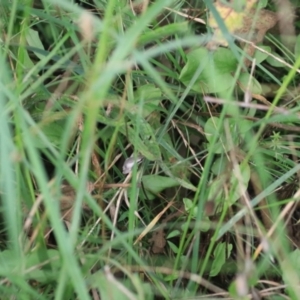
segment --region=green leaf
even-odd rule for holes
[[[126,295],[123,291],[124,288],[127,289],[126,285],[123,282],[119,281],[117,287],[115,284],[113,289],[112,286],[111,281],[107,278],[108,276],[102,272],[100,272],[100,271],[96,273],[91,275],[88,280],[91,287],[98,289],[99,292],[100,290],[100,295],[101,299],[118,300],[118,299],[127,300],[132,299],[131,295]],[[129,290],[134,298],[136,298],[134,294]]]
[[[246,134],[252,127],[252,122],[247,120],[242,120],[237,123],[236,120],[232,119],[228,120],[229,129],[231,134],[232,144],[230,144],[227,137],[224,131],[224,125],[220,124],[221,120],[217,117],[211,117],[206,121],[204,128],[205,136],[209,143],[212,143],[216,136],[218,137],[217,141],[214,147],[211,151],[214,151],[214,153],[219,154],[229,151],[233,147],[239,144]],[[218,128],[220,128],[219,130],[218,132]]]
[[[209,193],[208,198],[209,200],[213,200],[217,203],[222,203],[222,201],[224,202],[223,190],[224,182],[226,182],[226,174],[224,174],[219,176],[216,179],[210,183],[209,188]]]
[[[235,71],[237,67],[237,61],[235,57],[232,52],[226,48],[222,48],[220,47],[215,51],[213,56],[214,60],[214,62],[220,72],[226,73],[230,73]]]
[[[38,251],[34,251],[27,254],[24,259],[26,263],[25,269],[33,269],[29,272],[24,273],[24,278],[31,280],[35,280],[42,283],[45,282],[49,282],[49,280],[55,280],[57,276],[56,273],[61,268],[61,264],[59,252],[57,250],[49,249],[46,256],[49,258],[48,266],[51,265],[51,269],[45,269],[43,265],[43,267],[35,268],[37,266],[41,264],[40,257]],[[8,250],[0,251],[1,275],[6,273],[10,274],[14,269],[18,270],[20,266],[19,265],[20,262],[16,260],[12,251]]]
[[[210,276],[213,277],[219,274],[220,271],[226,260],[226,256],[225,254],[226,248],[226,244],[224,243],[218,243],[214,251],[214,257],[213,262],[211,267]]]
[[[165,173],[166,174],[177,181],[181,186],[185,188],[190,190],[195,191],[198,189],[193,185],[186,179],[184,179],[174,176],[168,167],[161,161],[160,164],[160,166]]]
[[[267,60],[266,60],[271,66],[278,67],[286,67],[286,65],[276,59],[271,56],[268,56]],[[275,56],[277,56],[279,55],[275,53]],[[283,59],[280,57],[279,57],[279,58]]]
[[[232,139],[233,137],[233,145],[231,145],[228,141],[224,132],[223,131],[223,124],[220,128],[221,133],[217,131],[220,122],[224,122],[217,117],[211,117],[206,122],[204,127],[205,135],[209,143],[212,143],[216,135],[218,136],[218,139],[213,150],[216,154],[227,152],[233,147],[236,142],[237,144],[236,138],[237,140],[237,135],[233,136],[236,132],[236,130],[231,130],[232,134],[233,134]],[[234,129],[232,127],[237,125],[232,120],[230,122],[229,120],[230,129]]]
[[[173,243],[169,241],[167,241],[168,244],[172,251],[176,254],[179,252],[179,248]]]
[[[26,40],[29,45],[30,46],[39,49],[45,50],[43,45],[40,39],[39,35],[37,31],[30,28],[26,36]],[[40,59],[43,60],[45,56],[40,54],[38,51],[34,51],[36,56]]]
[[[138,42],[139,46],[146,44],[155,40],[163,38],[174,34],[178,35],[179,34],[183,34],[187,32],[188,32],[189,28],[188,22],[182,22],[180,23],[172,23],[155,29],[151,28],[151,30],[147,31],[142,35],[139,38]]]
[[[241,137],[244,138],[247,132],[251,130],[253,125],[252,121],[246,120],[241,120],[240,122],[239,120],[239,125],[238,130],[239,128],[238,132],[239,131]]]
[[[225,263],[227,258],[226,255],[226,251],[229,257],[232,250],[233,246],[232,244],[222,243],[218,243],[214,251],[214,257],[213,262],[211,267],[210,276],[213,277],[219,274],[219,273],[221,269]]]
[[[28,54],[28,52],[29,51],[25,50],[23,52],[24,57],[23,58],[23,64],[25,69],[28,70],[34,67],[34,64]]]
[[[159,193],[167,188],[178,186],[180,185],[176,179],[164,176],[156,175],[144,175],[142,178],[142,180],[144,187],[147,191],[149,191],[154,194],[158,194]]]
[[[165,276],[164,280],[167,282],[169,281],[173,281],[179,278],[179,274],[178,272],[174,272],[176,273]]]
[[[197,215],[198,209],[198,207],[193,205],[193,201],[187,198],[183,198],[184,206],[185,206],[185,210],[190,213],[191,212],[194,219]]]
[[[259,2],[258,0],[257,7],[258,11],[260,9],[262,9],[266,7],[268,3],[268,0],[260,0]]]
[[[203,232],[207,232],[211,227],[211,222],[208,216],[204,215],[203,216],[201,221],[201,225],[200,230]]]
[[[261,94],[262,92],[262,88],[259,82],[253,77],[251,77],[249,73],[241,73],[238,80],[241,85],[242,90],[245,92],[249,85],[249,90],[252,94]],[[250,79],[251,80],[250,85],[249,83]]]
[[[229,192],[229,197],[227,200],[224,194],[223,189],[224,184],[228,181],[227,178],[228,175],[226,173],[219,176],[213,181],[209,187],[209,192],[208,199],[212,199],[215,201],[216,207],[222,208],[224,204],[229,205],[229,206],[235,203],[247,189],[250,178],[250,167],[248,164],[244,164],[244,167],[239,166],[241,175],[241,180],[242,181],[238,182],[235,176],[233,170],[229,173],[233,175],[230,178],[230,183],[229,185],[231,188]]]
[[[128,128],[128,137],[129,141],[133,144],[137,152],[138,151],[140,153],[146,158],[151,161],[154,161],[160,158],[160,156],[156,156],[146,144],[140,137],[136,136],[135,129],[133,128]],[[123,133],[126,134],[124,129]],[[159,151],[159,147],[158,150],[156,148],[155,150]]]
[[[212,142],[214,138],[214,136],[217,132],[217,129],[219,126],[220,119],[217,117],[210,117],[205,124],[204,128],[205,136],[208,141],[208,142]]]
[[[239,182],[238,182],[236,177],[234,176],[231,177],[230,182],[231,185],[233,189],[230,193],[229,205],[231,205],[235,203],[242,195],[247,189],[250,178],[251,171],[250,168],[249,164],[244,164],[244,166],[242,169],[240,165],[239,167],[240,167],[241,178],[242,176],[240,184]]]
[[[258,50],[255,53],[254,57],[256,60],[256,64],[259,64],[269,57],[269,54],[267,53],[262,52]],[[261,45],[260,48],[261,48],[270,53],[271,53],[271,47],[267,46],[265,46]]]
[[[155,100],[160,99],[160,98],[162,95],[162,93],[160,89],[154,86],[156,85],[152,84],[147,84],[141,86],[136,90],[134,94],[135,102],[137,102],[137,104],[140,99],[147,100]]]
[[[288,254],[287,255],[282,262],[282,265],[281,265],[283,272],[283,278],[285,283],[287,284],[291,284],[291,280],[295,279],[293,278],[298,278],[299,281],[300,275],[300,250],[298,249],[297,249],[292,252]],[[291,277],[292,275],[292,279]]]
[[[16,262],[14,258],[13,252],[10,250],[5,250],[0,252],[0,260],[1,270],[2,274],[8,273],[16,267]]]
[[[187,198],[183,198],[184,206],[185,206],[185,210],[189,213],[191,213],[193,218],[195,218],[197,217],[198,207],[193,205],[193,201]],[[210,224],[211,222],[208,216],[204,215],[202,216],[201,229],[199,229],[203,232],[207,232],[210,228]]]
[[[180,235],[182,233],[178,230],[172,230],[174,231],[170,232],[166,238],[169,239]]]
[[[213,174],[218,175],[224,172],[225,171],[228,164],[228,160],[223,156],[217,158],[214,162],[212,166],[211,170]]]
[[[155,135],[153,131],[152,126],[143,118],[137,114],[127,113],[132,120],[136,120],[136,122],[133,121],[134,127],[128,126],[126,132],[125,128],[120,127],[119,129],[125,136],[127,132],[129,141],[133,144],[136,150],[149,160],[152,161],[158,160],[161,158],[161,154],[159,146],[155,139]]]
[[[194,90],[201,93],[218,93],[230,89],[235,83],[234,79],[231,73],[235,68],[237,64],[233,57],[231,53],[228,49],[220,48],[214,53],[214,55],[205,48],[199,48],[199,49],[192,51],[187,54],[187,62],[182,70],[179,78],[184,85],[188,86],[194,75],[198,70],[200,65],[201,72],[195,83],[192,88]]]
[[[51,144],[58,148],[61,142],[61,138],[65,129],[65,121],[60,121],[44,124],[41,125],[41,129]],[[44,143],[36,134],[36,130],[34,128],[32,131],[32,137],[35,142],[35,146],[38,148],[42,149],[47,147]]]
[[[142,114],[144,118],[145,118],[153,112],[158,110],[157,109],[157,108],[161,100],[162,94],[161,90],[154,85],[152,84],[146,84],[148,85],[143,85],[141,86],[135,91],[134,96],[135,102],[138,103],[142,100],[143,101]]]

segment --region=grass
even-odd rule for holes
[[[298,37],[293,50],[283,44],[276,33],[270,32],[258,48],[265,47],[267,54],[256,51],[254,72],[244,66],[245,58],[254,59],[237,43],[228,38],[228,47],[217,47],[213,52],[206,49],[205,44],[212,39],[210,29],[194,20],[206,22],[210,10],[224,36],[238,33],[210,1],[157,1],[136,3],[115,0],[82,2],[47,0],[41,2],[13,0],[0,3],[0,60],[2,68],[0,78],[0,190],[1,202],[0,247],[0,299],[190,299],[213,298],[250,299],[257,293],[268,299],[298,299],[299,271],[298,228],[299,170],[299,107],[295,93],[299,77]],[[141,158],[142,162],[133,164],[128,175],[122,172],[123,165]],[[263,93],[266,88],[275,85],[279,87],[270,98]],[[266,9],[276,10],[276,4],[266,3]],[[276,59],[289,63],[278,65]],[[182,13],[198,19],[186,18]],[[297,35],[300,29],[295,25]]]

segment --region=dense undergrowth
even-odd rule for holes
[[[299,114],[300,32],[297,1],[219,1],[200,1],[168,0],[135,2],[122,0],[65,1],[1,0],[0,5],[0,197],[1,202],[0,269],[0,299],[293,299],[299,299],[300,264],[299,215]]]

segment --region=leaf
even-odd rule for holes
[[[135,91],[134,96],[135,102],[138,103],[142,100],[143,101],[142,114],[144,118],[145,118],[153,112],[157,110],[157,106],[158,106],[161,100],[162,94],[161,90],[154,85],[152,84],[146,84],[148,85],[143,85],[141,86]]]
[[[230,130],[232,134],[233,144],[231,145],[228,141],[224,132],[223,131],[223,124],[220,128],[220,132],[216,131],[219,127],[219,123],[222,121],[217,117],[210,117],[205,124],[204,129],[205,135],[209,143],[212,143],[216,135],[217,135],[218,139],[214,147],[213,151],[217,154],[228,152],[236,143],[237,145],[237,137],[236,132],[237,132],[234,128],[234,126],[236,126],[235,122],[232,120],[229,121]]]
[[[193,201],[187,198],[183,198],[184,206],[185,206],[185,210],[190,213],[191,212],[194,219],[197,215],[198,209],[198,207],[193,205]]]
[[[178,236],[182,233],[178,230],[172,230],[174,231],[170,232],[166,238],[169,239],[173,238],[174,237]]]
[[[214,251],[214,257],[213,262],[211,267],[210,276],[213,277],[219,274],[221,269],[225,263],[227,258],[228,257],[229,257],[232,250],[233,246],[232,244],[228,244],[223,242],[224,243],[218,243]],[[228,256],[226,258],[226,254],[227,252]]]
[[[145,123],[144,124],[140,126],[141,132],[140,134],[146,147],[147,147],[148,151],[150,151],[154,158],[153,160],[158,160],[161,158],[161,154],[159,146],[155,138],[155,136],[152,130],[151,124]],[[146,134],[149,133],[149,130],[151,134],[149,135]],[[147,127],[147,130],[143,130],[146,129]]]
[[[214,180],[210,183],[209,188],[208,200],[213,201],[216,203],[220,203],[224,202],[224,196],[223,189],[226,178],[226,175],[222,174],[223,175],[220,175]],[[223,203],[222,206],[223,208]],[[215,206],[216,208],[216,205]]]
[[[34,64],[31,59],[28,53],[28,51],[24,51],[23,54],[24,55],[23,59],[23,63],[25,70],[28,70],[34,67]]]
[[[193,205],[193,201],[187,198],[183,198],[184,206],[185,206],[185,210],[189,213],[191,213],[193,218],[195,218],[197,217],[198,207]],[[204,215],[203,214],[201,222],[201,226],[200,230],[203,232],[207,232],[210,228],[210,224],[211,222],[208,216]]]
[[[136,102],[137,102],[141,99],[146,100],[154,100],[161,97],[162,95],[162,93],[160,89],[156,87],[152,84],[148,84],[140,86],[136,91],[135,90],[134,97]]]
[[[245,138],[246,134],[251,130],[253,125],[252,121],[246,120],[241,120],[239,123],[238,130],[240,134],[241,137],[244,138]]]
[[[282,68],[286,67],[286,65],[275,58],[271,56],[268,56],[267,60],[266,60],[271,66],[276,67],[284,67]],[[275,57],[279,56],[277,55],[279,54],[275,54]],[[279,58],[283,60],[280,56]]]
[[[103,274],[105,273],[100,271],[96,273],[91,275],[88,280],[91,287],[96,288],[100,293],[100,295],[101,299],[118,300],[118,299],[127,300],[134,298],[132,297],[136,298],[136,295],[132,294],[132,291],[129,290],[130,294],[126,295],[123,290],[127,290],[129,288],[125,286],[123,282],[119,281],[117,286],[115,282],[113,289],[112,287],[111,280],[109,280],[107,274]],[[137,283],[140,284],[138,280],[137,279]]]
[[[177,181],[181,186],[185,188],[190,190],[195,191],[198,189],[193,185],[186,179],[179,178],[173,175],[169,168],[162,162],[160,162],[160,166],[165,173],[166,174]]]
[[[220,271],[226,260],[226,256],[225,254],[226,248],[226,244],[224,243],[218,243],[214,251],[214,257],[213,262],[211,267],[210,276],[213,277],[219,274]]]
[[[46,269],[42,267],[34,268],[42,263],[39,255],[38,251],[31,252],[27,254],[24,258],[26,265],[25,267],[27,270],[32,269],[32,271],[24,273],[23,276],[28,280],[35,280],[42,283],[47,282],[50,280],[55,280],[57,276],[56,274],[61,267],[61,263],[59,253],[57,250],[49,249],[46,255],[49,259],[48,266],[51,265],[51,269]],[[5,250],[0,252],[0,260],[1,270],[2,274],[6,273],[13,274],[11,270],[19,270],[21,261],[16,260],[13,252],[9,250]]]
[[[179,252],[179,248],[173,243],[169,241],[167,241],[168,244],[172,251],[176,254]]]
[[[159,160],[161,156],[160,149],[158,144],[155,139],[154,134],[151,127],[147,122],[141,121],[139,124],[138,129],[130,127],[128,127],[128,138],[131,143],[135,146],[136,151],[137,151],[149,160],[152,161]],[[125,129],[120,128],[120,130],[123,134],[127,134],[126,133]],[[139,135],[136,134],[138,131]]]
[[[200,230],[203,232],[207,232],[211,227],[211,222],[208,216],[204,215],[203,214],[203,218],[201,224]]]
[[[216,175],[223,174],[221,173],[225,172],[228,165],[228,161],[224,156],[220,156],[222,157],[217,158],[214,162],[211,169],[212,173]]]
[[[239,4],[238,8],[237,5],[233,6],[229,4],[225,4],[220,1],[216,1],[214,4],[216,10],[219,16],[223,21],[229,33],[234,33],[244,28],[244,21],[253,5],[258,1],[256,0],[249,0],[245,2],[245,4],[242,10]],[[227,39],[223,35],[222,31],[220,27],[220,23],[217,18],[216,14],[214,12],[210,12],[207,24],[214,29],[213,41],[219,45],[228,46]]]
[[[30,46],[34,48],[45,50],[43,45],[40,39],[39,35],[37,31],[30,28],[26,36],[26,40],[29,45]],[[36,56],[40,59],[44,59],[45,56],[41,54],[37,51],[34,51]]]
[[[294,271],[295,275],[297,275],[299,279],[300,277],[300,251],[299,249],[295,249],[294,251],[286,255],[288,256],[282,261],[282,266],[281,266],[283,270],[288,270],[285,272],[283,272],[283,278],[286,284],[290,284],[289,279],[286,273],[288,272],[292,273],[292,270]],[[292,267],[293,269],[291,270]]]
[[[253,94],[261,94],[262,92],[262,88],[259,82],[253,77],[251,77],[249,73],[241,73],[238,80],[240,84],[242,91],[243,89],[244,93],[249,86],[249,91]],[[249,85],[249,80],[251,80],[250,84]]]
[[[252,127],[252,122],[247,120],[242,120],[238,122],[233,119],[228,120],[229,130],[231,135],[232,145],[228,140],[224,131],[224,125],[220,124],[221,120],[217,117],[211,117],[206,121],[204,128],[205,135],[207,140],[211,144],[217,135],[217,141],[214,146],[213,150],[216,154],[220,154],[229,151],[233,147],[239,144],[246,134]],[[219,127],[219,132],[218,130]]]
[[[154,194],[158,194],[159,193],[167,188],[179,186],[179,184],[177,180],[169,177],[157,175],[145,175],[142,177],[142,181],[145,189],[149,191]]]
[[[188,179],[191,173],[190,168],[191,170],[190,162],[187,161],[182,159],[184,161],[179,161],[174,158],[172,160],[172,166],[170,169],[174,177],[184,179]]]
[[[187,86],[189,85],[195,74],[201,67],[201,71],[195,83],[192,87],[193,90],[202,93],[218,93],[229,89],[236,84],[235,83],[234,79],[230,72],[236,68],[236,62],[230,53],[229,49],[218,49],[214,55],[214,56],[205,48],[200,48],[187,53],[187,62],[182,70],[179,78],[181,82]]]
[[[238,182],[237,178],[234,176],[231,177],[230,182],[232,189],[230,193],[229,205],[231,205],[235,203],[247,189],[250,178],[250,175],[251,173],[249,164],[244,164],[244,166],[242,169],[240,165],[239,167],[240,171],[242,178],[241,177],[241,182]]]
[[[225,48],[218,48],[214,53],[214,55],[213,56],[215,65],[217,66],[220,72],[226,73],[230,73],[235,71],[237,67],[237,61],[235,57],[231,51]]]
[[[256,64],[259,64],[269,57],[269,54],[267,53],[262,52],[258,50],[256,51],[255,52],[254,57],[256,60]],[[271,53],[271,47],[267,46],[260,45],[262,46],[259,47],[261,48],[270,53]]]
[[[268,0],[260,0],[259,2],[258,0],[257,9],[262,9],[266,7],[268,3]]]
[[[210,142],[212,142],[216,133],[217,129],[218,128],[220,119],[217,117],[210,117],[205,124],[204,129],[206,139]]]
[[[58,148],[61,142],[61,138],[64,132],[65,128],[65,121],[57,121],[52,123],[42,124],[40,127],[44,134],[47,138],[51,144]],[[37,136],[35,129],[34,129],[30,132],[32,132],[32,137],[35,142],[35,146],[38,148],[43,149],[47,147],[43,141]]]
[[[138,41],[137,41],[139,46],[146,44],[155,40],[158,40],[174,34],[178,35],[181,34],[186,34],[189,29],[188,22],[182,22],[180,23],[174,23],[168,24],[164,26],[160,26],[156,28],[152,28],[147,30],[140,36]]]
[[[209,192],[208,199],[214,201],[216,207],[220,207],[221,210],[224,204],[225,204],[230,206],[234,204],[241,196],[247,189],[249,183],[251,170],[249,165],[245,164],[243,168],[239,165],[241,176],[241,180],[239,183],[235,175],[235,172],[231,171],[232,176],[230,178],[230,185],[229,198],[226,199],[223,189],[225,182],[228,182],[227,178],[228,174],[224,173],[220,175],[210,184],[209,188]],[[228,188],[228,183],[226,185]]]
[[[13,252],[10,250],[5,250],[0,252],[0,258],[1,272],[6,273],[8,273],[16,267],[17,261],[15,260]]]
[[[169,134],[168,133],[163,136],[161,141],[160,142],[162,154],[164,158],[164,160],[173,163],[170,167],[170,172],[172,173],[173,177],[175,177],[183,179],[188,179],[191,173],[191,163],[183,158],[181,156],[174,148],[174,146]]]

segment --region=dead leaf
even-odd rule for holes
[[[257,11],[253,6],[258,0],[247,0],[244,9],[240,11],[235,11],[233,5],[221,3],[220,1],[215,1],[215,7],[226,26],[229,33],[236,37],[240,37],[249,41],[255,44],[259,43],[263,40],[266,33],[270,28],[274,27],[278,20],[278,17],[276,13],[263,9]],[[211,41],[207,45],[207,49],[213,50],[220,46],[228,47],[228,40],[224,37],[218,23],[211,12],[208,21],[209,26],[214,29],[214,34]],[[244,49],[248,56],[253,56],[255,52],[255,47],[251,44],[240,43]],[[252,63],[246,58],[244,63],[247,67]]]
[[[229,33],[233,34],[240,30],[244,28],[244,21],[247,17],[250,10],[257,1],[258,0],[250,0],[246,2],[244,10],[240,11],[235,11],[233,5],[225,4],[220,1],[215,1],[214,5],[219,15],[224,22]],[[207,24],[214,30],[213,40],[209,43],[208,47],[214,47],[217,45],[221,45],[227,47],[228,45],[227,39],[223,35],[221,29],[219,28],[219,24],[212,13],[210,12]]]

